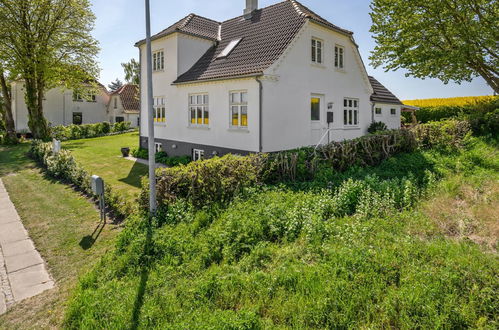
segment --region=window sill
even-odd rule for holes
[[[344,125],[343,130],[360,130],[361,128],[357,126],[345,126]]]
[[[228,129],[229,132],[246,133],[250,133],[249,129],[247,128],[240,128],[236,127],[232,127]]]
[[[346,74],[347,73],[345,69],[343,68],[335,68],[336,73],[337,72]]]
[[[156,70],[152,72],[154,73],[152,74],[157,73],[161,73],[166,71],[164,70]]]
[[[312,61],[311,66],[322,69],[326,69],[326,66],[324,64],[320,63],[316,63],[313,62]]]
[[[202,126],[188,125],[187,127],[188,129],[203,130],[210,130],[210,127],[208,126]]]
[[[166,122],[155,122],[154,125],[157,126],[166,126]]]

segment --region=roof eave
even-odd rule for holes
[[[309,17],[307,19],[314,23],[326,28],[334,31],[349,37],[353,36],[354,34],[352,31],[344,30],[340,28],[336,28],[334,27],[319,21],[313,18]]]
[[[259,72],[250,74],[242,75],[236,75],[225,77],[213,78],[203,79],[184,81],[179,82],[177,81],[173,82],[172,85],[183,85],[197,83],[210,82],[228,80],[240,79],[256,77],[263,76],[263,72]]]
[[[199,35],[194,33],[190,33],[185,31],[178,30],[174,30],[174,31],[164,34],[151,37],[151,41],[157,40],[171,35],[177,33],[183,34],[214,42],[217,42],[217,39]],[[136,43],[135,42],[135,47],[139,47],[145,44],[146,40],[144,39],[140,41]]]

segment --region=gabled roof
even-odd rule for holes
[[[352,32],[340,28],[324,19],[295,0],[287,0],[255,11],[249,20],[241,16],[223,22],[220,26],[220,40],[204,54],[194,66],[178,78],[174,83],[185,83],[195,81],[230,78],[244,76],[259,75],[277,61],[290,44],[305,23],[310,20],[346,35],[351,36]],[[238,39],[242,40],[227,57],[217,58],[230,42]]]
[[[214,41],[218,40],[219,29],[220,23],[216,21],[194,14],[189,14],[189,15],[180,20],[157,34],[151,37],[151,40],[155,40],[167,36],[176,32],[179,32],[210,40]],[[145,43],[145,40],[142,40],[138,42],[137,41],[136,46],[139,46]]]
[[[140,109],[139,90],[137,85],[127,84],[111,94],[110,93],[111,97],[117,95],[119,96],[125,112],[139,113]]]
[[[373,77],[369,75],[369,80],[373,88],[374,92],[374,93],[371,97],[371,101],[376,102],[382,103],[402,105],[403,103],[392,93],[384,86],[377,80]]]

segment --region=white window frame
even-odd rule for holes
[[[164,71],[165,67],[165,59],[164,50],[161,49],[161,50],[154,51],[152,54],[152,68],[153,72],[157,72]]]
[[[321,39],[313,37],[311,40],[311,61],[313,64],[317,64],[322,65],[324,61],[324,55],[323,51],[324,47],[324,41]]]
[[[345,47],[337,44],[334,47],[334,66],[335,68],[340,70],[344,70],[345,66]]]
[[[158,97],[154,97],[153,112],[154,125],[162,125],[166,124],[166,98],[163,96],[156,96]]]
[[[209,127],[210,122],[209,103],[209,93],[194,93],[188,95],[188,121],[190,127]],[[194,117],[192,116],[194,110]],[[201,117],[198,116],[201,114]]]
[[[192,153],[192,157],[193,161],[203,160],[204,159],[205,151],[201,149],[193,149]]]
[[[382,107],[375,107],[375,116],[381,116],[383,115],[383,111]],[[379,114],[378,112],[379,109]]]
[[[345,96],[343,106],[343,121],[344,127],[348,128],[352,127],[355,128],[359,127],[360,123],[360,103],[359,99],[346,97]]]
[[[248,129],[248,90],[236,90],[229,92],[229,123],[231,128],[242,129]],[[237,125],[234,125],[234,110],[238,111],[237,112],[237,121],[238,121]],[[246,125],[243,124],[243,115],[244,107],[246,110]],[[238,99],[234,99],[233,95],[238,95]],[[245,95],[245,99],[244,101],[243,95]]]
[[[155,153],[159,153],[159,152],[163,151],[162,143],[155,142]]]
[[[391,116],[397,116],[397,109],[395,108],[391,108],[390,111]]]
[[[312,94],[310,98],[310,121],[313,123],[320,123],[322,119],[322,99],[321,95],[317,94]],[[317,119],[312,119],[312,100],[314,99],[319,99],[319,118]]]

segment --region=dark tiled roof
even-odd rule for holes
[[[201,80],[220,79],[256,74],[260,74],[277,60],[287,48],[306,21],[311,20],[327,26],[341,33],[351,34],[351,32],[341,29],[322,18],[294,0],[286,0],[274,5],[255,11],[251,19],[246,19],[242,16],[221,23],[221,40],[208,50],[194,66],[178,78],[174,83],[182,83]],[[242,40],[227,58],[216,58],[231,41],[242,38]]]
[[[369,80],[374,91],[374,93],[371,97],[371,101],[375,102],[393,104],[402,104],[402,102],[392,93],[384,86],[372,76],[369,76]]]
[[[219,29],[220,23],[210,19],[194,14],[190,14],[184,18],[162,31],[155,35],[151,37],[152,41],[176,32],[180,32],[215,41],[218,39]],[[142,40],[138,42],[137,41],[136,46],[138,46],[146,42]]]
[[[139,91],[138,86],[130,84],[126,84],[121,88],[111,94],[111,96],[118,95],[120,97],[123,107],[126,112],[139,112],[140,110]]]

